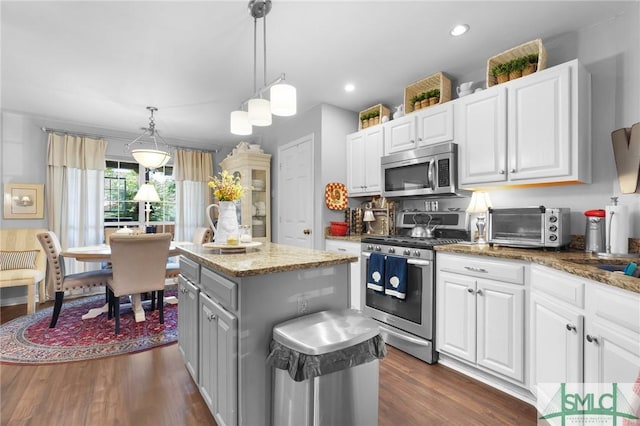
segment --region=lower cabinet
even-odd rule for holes
[[[325,250],[340,253],[349,253],[358,256],[358,261],[349,264],[349,304],[351,308],[361,310],[364,302],[361,300],[362,290],[361,273],[360,269],[361,263],[360,259],[361,249],[359,242],[325,239]]]
[[[227,311],[219,304],[205,294],[201,292],[199,296],[200,338],[200,367],[199,386],[201,394],[215,418],[217,425],[222,426],[236,425],[238,416],[237,409],[238,405],[237,396],[238,357],[237,346],[237,332],[238,328],[237,317]]]
[[[451,355],[459,359],[522,384],[525,380],[524,367],[524,328],[525,310],[524,265],[515,262],[478,259],[469,256],[438,254],[436,264],[438,269],[436,285],[436,314],[437,318],[436,349],[440,352]]]
[[[196,384],[199,378],[198,359],[198,342],[199,336],[198,309],[198,302],[199,288],[180,274],[178,281],[178,304],[179,308],[178,323],[178,348],[183,358],[186,367]]]
[[[530,357],[531,363],[531,389],[538,399],[545,398],[549,399],[557,388],[550,386],[548,393],[544,384],[577,383],[599,383],[605,385],[613,383],[635,383],[640,374],[640,294],[612,287],[539,265],[531,265],[531,345]]]

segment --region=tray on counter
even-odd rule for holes
[[[252,248],[260,246],[263,243],[254,241],[252,242],[244,243],[240,243],[231,245],[224,243],[218,243],[212,242],[203,244],[203,248],[215,249],[220,250],[221,253],[239,253],[246,252],[246,248]]]

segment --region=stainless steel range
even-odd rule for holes
[[[372,236],[363,238],[361,246],[362,251],[361,274],[363,278],[361,285],[363,297],[363,312],[381,323],[381,332],[387,343],[429,363],[437,363],[437,353],[434,348],[435,330],[435,255],[433,247],[437,245],[455,243],[469,239],[466,212],[437,212],[403,211],[397,215],[397,228],[400,235],[388,236]],[[401,299],[372,288],[367,285],[375,268],[369,269],[370,259],[373,253],[383,254],[386,263],[391,257],[397,264],[396,258],[406,259],[406,285],[405,298]]]

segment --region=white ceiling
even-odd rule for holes
[[[253,20],[247,10],[248,1],[1,1],[1,104],[3,109],[94,128],[137,134],[148,121],[147,105],[157,106],[156,125],[165,139],[186,141],[185,145],[206,148],[235,144],[243,138],[229,134],[229,113],[253,93]],[[273,9],[267,17],[267,82],[284,72],[298,91],[298,112],[324,102],[357,112],[379,102],[391,106],[401,102],[404,86],[440,70],[454,77],[482,67],[488,58],[508,48],[536,38],[546,39],[592,25],[633,9],[635,1],[522,1],[496,2],[474,1],[273,1]],[[258,87],[263,80],[261,19],[258,23]],[[457,23],[468,23],[472,28],[464,37],[450,37],[450,28]],[[346,82],[354,82],[357,90],[348,94],[342,89]]]

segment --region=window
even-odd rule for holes
[[[105,227],[132,226],[143,226],[145,222],[145,203],[133,201],[139,188],[145,181],[152,184],[155,188],[161,201],[150,203],[150,225],[172,225],[175,220],[175,182],[172,176],[173,167],[167,166],[154,170],[146,170],[137,163],[107,160],[105,172],[104,207]]]

